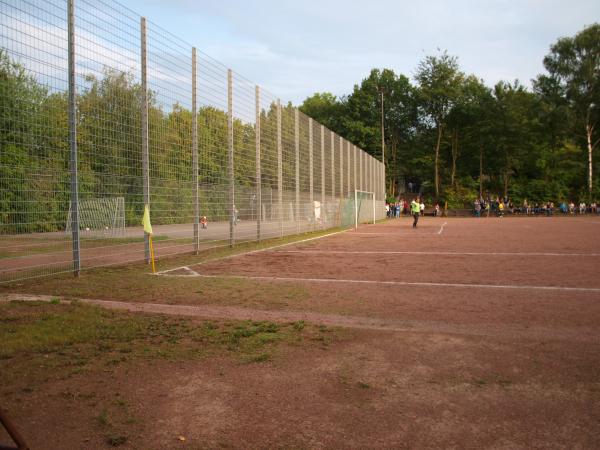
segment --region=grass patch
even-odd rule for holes
[[[128,438],[126,436],[122,435],[111,435],[113,436],[109,436],[107,440],[110,445],[115,447],[123,444],[127,442]]]
[[[0,386],[33,389],[40,383],[54,379],[60,379],[87,372],[112,370],[121,365],[137,360],[190,360],[214,356],[230,355],[242,363],[262,363],[272,360],[282,344],[299,344],[313,345],[313,341],[324,334],[322,329],[304,324],[300,327],[295,323],[282,324],[266,321],[204,321],[160,315],[137,314],[107,310],[95,306],[79,303],[9,302],[0,305],[0,358],[5,368],[0,373]],[[338,336],[329,329],[328,342]],[[99,422],[108,421],[100,414]]]

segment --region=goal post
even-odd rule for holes
[[[358,228],[359,223],[376,223],[376,211],[375,192],[356,190],[354,192],[354,210],[355,228]]]

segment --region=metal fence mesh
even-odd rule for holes
[[[374,191],[378,218],[384,218],[383,171],[381,163],[301,112],[150,21],[112,0],[0,0],[0,282],[148,259],[148,241],[140,224],[145,204],[149,205],[154,232],[156,257],[160,257],[345,225],[344,212],[353,201],[355,189]]]

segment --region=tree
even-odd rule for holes
[[[301,106],[299,107],[300,111],[316,120],[330,129],[335,131],[339,129],[339,120],[341,116],[343,106],[337,97],[327,91],[323,93],[316,93],[305,99]]]
[[[600,24],[596,23],[580,31],[573,37],[562,37],[551,47],[550,52],[544,59],[544,65],[550,74],[564,89],[566,97],[576,114],[580,127],[585,129],[585,135],[588,157],[588,193],[591,199],[593,188],[593,169],[592,160],[593,152],[600,141],[596,135],[598,122],[600,118],[599,106],[600,102]]]
[[[438,56],[428,56],[419,63],[415,77],[419,85],[421,102],[424,112],[433,121],[437,134],[435,146],[434,175],[435,195],[439,196],[440,187],[439,172],[439,159],[440,147],[447,118],[459,95],[463,74],[459,70],[457,58],[449,55],[445,51]]]
[[[491,97],[490,90],[474,74],[464,78],[460,90],[460,95],[457,99],[455,104],[448,117],[448,126],[451,133],[451,180],[450,184],[452,188],[457,188],[457,162],[462,149],[466,149],[479,156],[480,173],[482,170],[482,160],[483,144],[482,134],[485,134],[484,123],[488,119],[487,114]],[[482,177],[481,172],[479,176],[480,182]],[[482,189],[480,184],[480,195]]]

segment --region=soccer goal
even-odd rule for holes
[[[125,220],[124,197],[109,197],[105,198],[99,198],[81,199],[79,202],[79,215],[80,231],[90,236],[99,237],[121,237],[125,236]],[[70,204],[66,226],[66,233],[72,232],[72,213]]]
[[[354,210],[355,228],[357,228],[359,223],[375,223],[376,219],[376,210],[375,193],[366,191],[355,190],[354,195]]]

